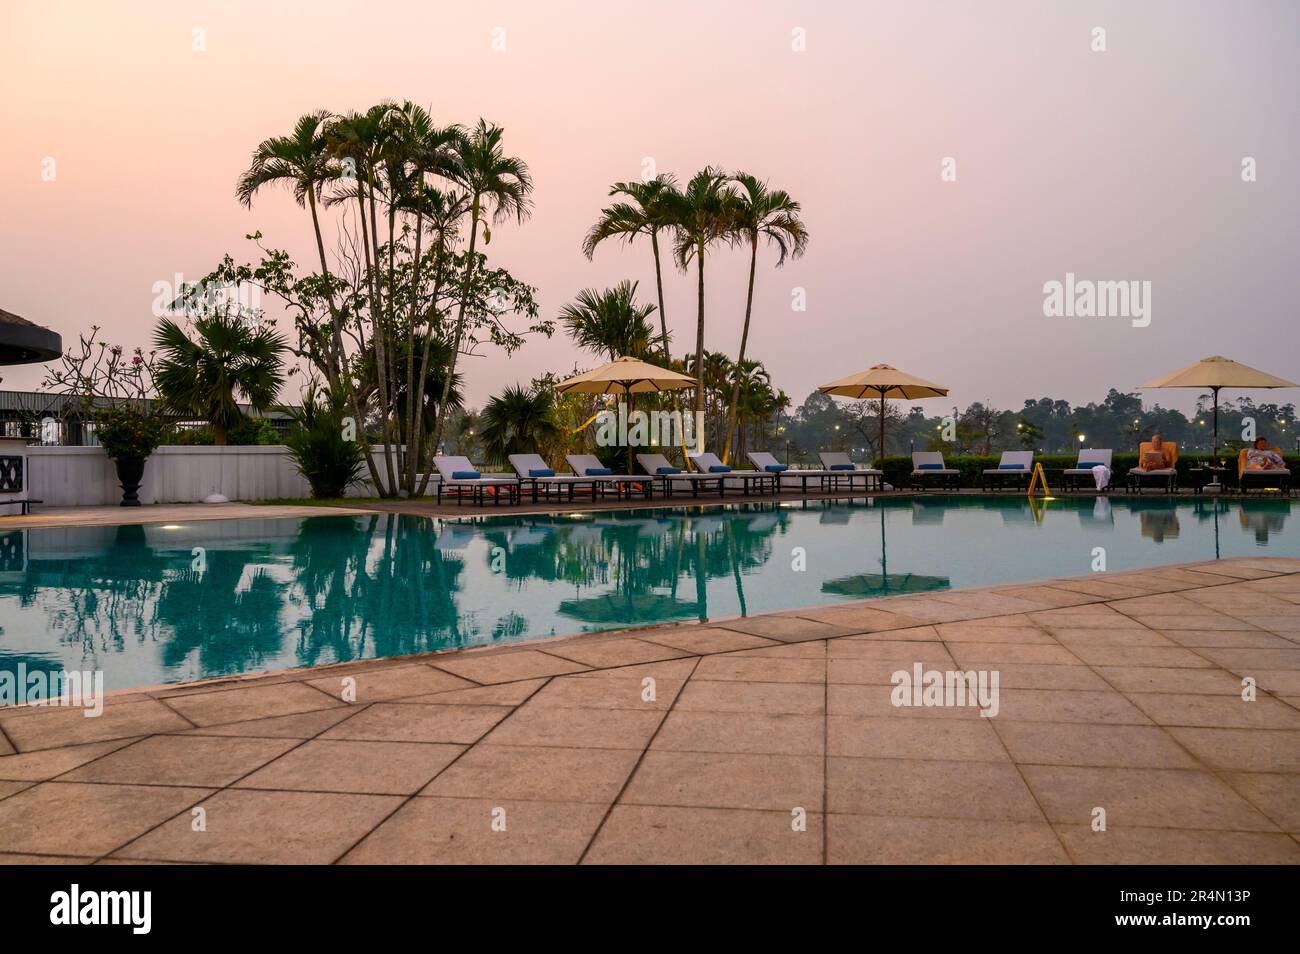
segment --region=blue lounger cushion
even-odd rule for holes
[[[851,471],[856,469],[856,465],[850,463],[845,464],[833,464],[829,469],[833,471]]]
[[[655,474],[662,475],[673,475],[682,473],[681,468],[670,466],[658,467]]]
[[[613,471],[609,468],[603,467],[598,467],[594,468],[587,468],[585,472],[585,476],[611,476]]]
[[[1020,464],[999,464],[998,470],[1010,470],[1023,471],[1026,469],[1024,465]]]
[[[529,470],[529,477],[538,478],[552,477],[556,476],[555,470],[551,468],[534,468]]]
[[[470,470],[468,471],[454,471],[452,475],[452,480],[476,480],[481,479],[481,472]]]
[[[732,468],[726,465],[714,465],[709,467],[709,473],[731,473]]]
[[[1090,469],[1099,466],[1106,466],[1100,462],[1092,461],[1087,461],[1085,462],[1080,462],[1077,469]]]
[[[764,466],[765,471],[771,473],[782,473],[788,470],[788,465],[776,464]]]
[[[921,463],[918,469],[923,470],[943,470],[944,468],[943,464],[937,463]]]

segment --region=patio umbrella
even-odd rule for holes
[[[948,395],[948,389],[899,370],[886,364],[878,364],[864,371],[819,387],[819,392],[858,399],[874,398],[879,400],[880,443],[879,447],[882,464],[885,456],[885,399],[911,400]]]
[[[598,368],[569,378],[556,385],[557,393],[629,394],[629,414],[631,410],[631,395],[638,393],[656,393],[662,391],[694,387],[695,378],[628,356],[623,356]],[[628,474],[632,473],[630,445],[628,451]]]
[[[1139,386],[1143,389],[1181,387],[1210,388],[1213,395],[1213,430],[1212,461],[1217,458],[1218,401],[1220,388],[1256,389],[1300,387],[1300,385],[1244,365],[1221,356],[1212,356],[1180,370],[1147,382]]]

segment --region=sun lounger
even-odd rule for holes
[[[824,469],[791,469],[779,463],[775,456],[768,452],[756,452],[747,453],[750,462],[759,470],[776,474],[778,479],[778,488],[784,487],[796,481],[802,493],[807,494],[809,481],[817,481],[820,489],[825,492],[832,472]]]
[[[595,479],[576,475],[557,475],[538,454],[513,454],[508,456],[509,462],[516,472],[523,490],[531,490],[532,502],[537,503],[539,487],[548,498],[553,488],[559,497],[567,488],[567,500],[573,501],[575,487],[589,487],[595,497]]]
[[[1177,444],[1171,441],[1164,441],[1161,448],[1166,451],[1170,464],[1167,468],[1149,469],[1140,466],[1146,451],[1155,450],[1151,442],[1142,442],[1139,451],[1139,465],[1129,470],[1126,478],[1127,490],[1141,493],[1144,483],[1149,480],[1164,486],[1166,492],[1171,493],[1176,490],[1177,480],[1176,466],[1178,453]]]
[[[616,496],[621,498],[625,494],[630,497],[637,493],[641,493],[648,499],[652,496],[654,481],[634,475],[606,473],[610,469],[605,467],[595,455],[571,454],[565,457],[575,475],[587,479],[594,479],[594,491],[603,494],[610,486],[615,490]]]
[[[1080,484],[1090,488],[1096,487],[1093,467],[1100,466],[1106,468],[1107,483],[1109,478],[1113,455],[1111,449],[1081,449],[1075,467],[1065,469],[1062,473],[1062,486],[1064,491],[1068,492],[1072,489],[1078,489]],[[1101,489],[1105,489],[1105,483]]]
[[[722,474],[724,481],[724,493],[726,485],[730,482],[733,488],[738,484],[744,495],[748,496],[755,485],[758,493],[769,492],[776,493],[777,475],[763,470],[735,470],[723,464],[715,454],[708,452],[696,454],[688,454],[687,458],[700,473],[709,475]]]
[[[1259,469],[1246,467],[1249,448],[1243,448],[1240,452],[1238,460],[1238,471],[1239,487],[1242,494],[1248,494],[1250,486],[1256,486],[1262,490],[1275,489],[1281,495],[1290,495],[1290,483],[1291,473],[1289,468]],[[1282,454],[1281,448],[1268,448],[1281,458]]]
[[[923,489],[932,480],[949,489],[959,488],[960,471],[947,467],[941,452],[912,452],[914,468],[910,476],[912,489]]]
[[[841,481],[847,481],[850,491],[854,488],[855,481],[862,480],[864,489],[871,490],[874,483],[876,490],[882,489],[884,477],[883,471],[860,466],[852,462],[848,454],[843,452],[820,452],[818,456],[823,466],[831,476],[829,481],[832,489],[837,489]]]
[[[495,504],[499,503],[503,497],[510,503],[517,502],[520,488],[519,481],[513,477],[482,476],[473,466],[466,456],[438,456],[433,459],[440,478],[437,487],[437,501],[440,505],[443,495],[454,490],[458,504],[462,504],[467,494],[481,507],[489,495]]]
[[[1021,483],[1027,488],[1033,471],[1033,451],[1004,451],[1001,456],[998,467],[985,469],[982,473],[982,489],[988,492],[995,484],[1001,488],[1009,479]]]
[[[666,496],[671,496],[674,488],[690,490],[693,496],[698,496],[701,488],[707,489],[716,485],[720,498],[725,492],[724,481],[720,475],[711,474],[689,473],[670,465],[665,455],[654,453],[636,454],[638,464],[650,475],[659,481]]]

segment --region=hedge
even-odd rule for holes
[[[981,487],[983,470],[997,468],[1001,455],[945,455],[946,466],[960,471],[959,483],[963,487]],[[883,469],[886,481],[896,487],[908,487],[913,466],[910,456],[892,455],[885,458]],[[1208,462],[1211,455],[1207,453],[1180,454],[1176,466],[1180,485],[1189,486],[1191,482],[1189,471]],[[1115,453],[1112,460],[1112,486],[1122,485],[1127,472],[1138,464],[1138,453]],[[1049,471],[1076,467],[1077,455],[1035,455],[1034,461]],[[1300,466],[1300,455],[1284,455],[1284,459],[1294,474]],[[1236,455],[1225,457],[1225,462],[1230,469],[1229,482],[1235,481]]]

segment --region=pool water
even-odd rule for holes
[[[1089,573],[1101,547],[1109,571],[1252,554],[1300,556],[1288,499],[1063,498],[1032,506],[1025,498],[963,495],[726,505],[547,516],[478,516],[443,520],[391,514],[202,521],[186,524],[0,531],[0,670],[103,670],[107,689],[496,643],[578,632],[759,613],[851,599]]]

